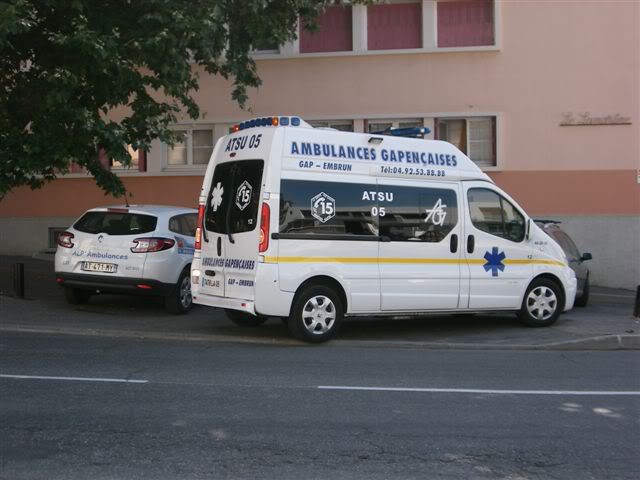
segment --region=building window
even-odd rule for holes
[[[352,7],[332,6],[326,8],[317,20],[319,29],[313,33],[304,28],[301,21],[300,30],[300,53],[334,52],[345,51],[351,51],[353,47],[352,24]]]
[[[172,167],[176,166],[207,165],[213,151],[214,143],[214,132],[213,128],[203,128],[199,129],[189,129],[183,130],[184,135],[182,141],[177,143],[173,146],[167,146],[167,166]]]
[[[491,167],[496,166],[496,117],[470,117],[468,118],[438,118],[435,123],[436,127],[435,138],[439,140],[443,140],[453,144],[464,153],[480,167]]]
[[[125,166],[125,165],[118,161],[113,159],[109,159],[109,165],[111,169],[133,170],[144,171],[146,170],[146,152],[140,149],[136,150],[130,145],[127,145],[127,149],[129,154],[131,158],[131,162],[129,166]]]
[[[253,49],[253,53],[260,54],[279,54],[279,47],[278,42],[272,39],[268,39],[257,43]]]
[[[354,130],[353,120],[324,120],[322,121],[309,121],[308,123],[315,128],[330,128],[335,129],[340,131],[351,132],[355,131]]]
[[[437,4],[437,35],[438,47],[442,48],[449,47],[490,46],[495,45],[494,32],[494,0],[440,0]]]
[[[367,6],[367,28],[368,50],[409,49],[422,48],[422,2],[414,2],[410,3],[398,3],[375,5]]]
[[[424,121],[420,118],[406,118],[404,119],[374,119],[365,121],[365,131],[369,133],[383,132],[391,128],[401,128],[424,127]]]

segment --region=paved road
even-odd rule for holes
[[[4,333],[0,338],[0,407],[1,477],[9,479],[204,478],[368,478],[500,478],[514,480],[552,478],[637,478],[640,470],[640,359],[637,352],[488,352],[361,348],[331,345],[307,346],[171,343],[65,336],[58,337]]]

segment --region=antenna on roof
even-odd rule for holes
[[[432,131],[426,127],[407,127],[405,128],[388,128],[384,130],[375,132],[368,132],[372,134],[414,138],[423,138]]]

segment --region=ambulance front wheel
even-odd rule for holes
[[[560,314],[564,304],[564,298],[561,289],[556,282],[546,278],[538,278],[531,283],[526,291],[520,311],[518,315],[521,322],[526,325],[532,327],[543,327],[551,325],[556,322]]]
[[[312,343],[320,343],[335,337],[342,323],[344,312],[342,303],[339,296],[330,288],[322,285],[310,286],[306,288],[296,296],[287,325],[292,336],[300,340]]]
[[[225,313],[228,318],[234,323],[239,326],[248,327],[255,327],[261,325],[267,321],[268,317],[259,316],[255,316],[248,313],[236,310],[230,309],[225,309]]]

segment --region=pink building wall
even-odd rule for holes
[[[533,215],[628,216],[640,227],[640,126],[640,1],[496,1],[498,47],[473,51],[343,53],[256,60],[263,87],[251,91],[248,106],[252,113],[240,110],[229,98],[230,84],[222,79],[201,74],[201,88],[195,95],[203,113],[202,123],[224,123],[263,115],[298,115],[306,119],[333,118],[357,119],[434,117],[446,114],[464,116],[478,114],[496,115],[498,122],[498,168],[489,174]],[[104,196],[88,178],[62,179],[37,192],[19,188],[0,202],[0,218],[72,217],[93,206],[114,203],[114,199]],[[193,206],[200,188],[201,174],[163,171],[159,164],[162,155],[157,148],[147,156],[148,171],[124,179],[136,202],[166,203]],[[588,112],[595,117],[617,114],[630,119],[631,125],[591,126],[559,126],[565,112]],[[638,248],[632,256],[640,257]]]

